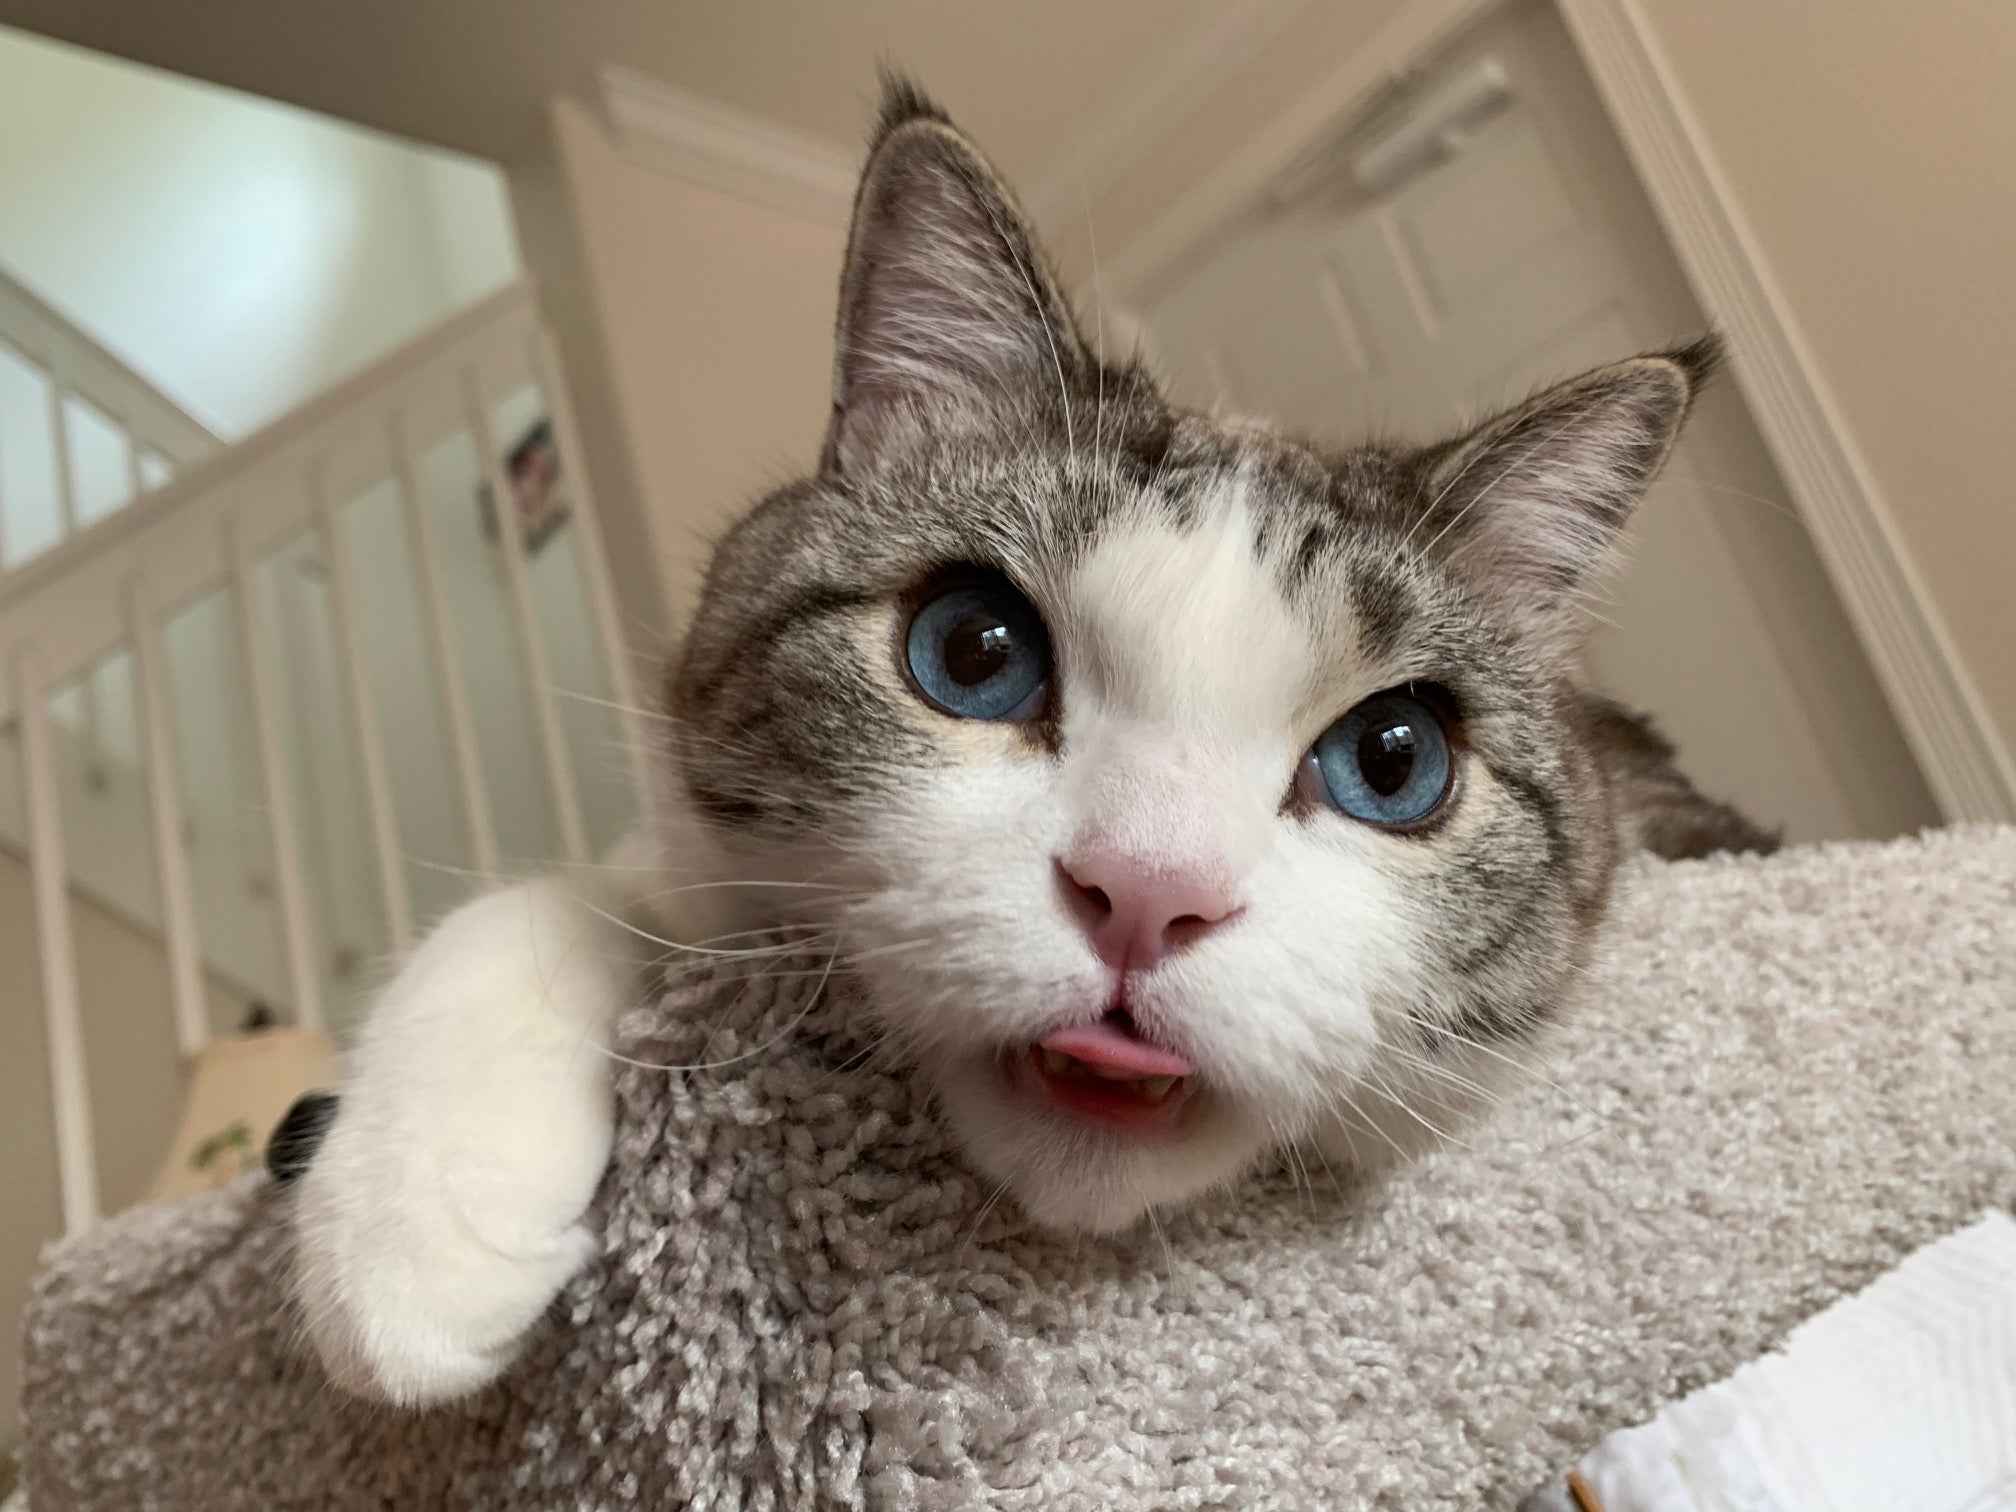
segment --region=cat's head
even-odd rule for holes
[[[1712,354],[1700,348],[1626,361],[1551,390],[1447,444],[1326,449],[1172,407],[1139,364],[1104,362],[1079,330],[1009,192],[939,111],[899,86],[862,177],[842,284],[832,419],[818,472],[771,495],[722,542],[669,695],[684,794],[740,873],[817,884],[797,892],[868,984],[885,1050],[929,1080],[970,1160],[1044,1222],[1106,1229],[1225,1181],[1283,1142],[1311,1139],[1366,1159],[1422,1144],[1483,1090],[1573,989],[1607,893],[1616,842],[1573,692],[1576,595],[1669,448]]]

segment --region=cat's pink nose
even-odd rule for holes
[[[1169,954],[1237,914],[1242,907],[1229,882],[1195,866],[1152,867],[1135,858],[1111,852],[1098,852],[1059,863],[1060,876],[1098,956],[1118,971],[1148,970]]]

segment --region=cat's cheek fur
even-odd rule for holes
[[[1065,1230],[1111,1231],[1134,1223],[1148,1204],[1174,1202],[1245,1168],[1264,1145],[1264,1133],[1215,1119],[1172,1152],[1068,1123],[1006,1090],[999,1061],[1063,1021],[1097,1016],[1112,985],[1065,907],[1052,862],[1069,837],[1069,813],[1057,799],[1059,772],[1047,756],[997,754],[923,773],[875,808],[876,875],[864,901],[846,913],[841,927],[879,1019],[874,1030],[925,1078],[959,1147],[975,1171],[1001,1186],[1036,1221]]]
[[[375,1003],[356,1045],[337,1116],[297,1191],[295,1289],[308,1337],[336,1383],[357,1394],[415,1407],[465,1394],[501,1374],[552,1297],[597,1247],[582,1219],[606,1164],[612,1132],[611,1084],[604,1052],[613,1016],[634,997],[634,938],[580,899],[589,880],[553,877],[492,892],[460,908],[426,938]]]
[[[1308,820],[1279,819],[1280,833],[1266,860],[1246,879],[1246,914],[1165,963],[1143,982],[1141,1015],[1166,1029],[1180,1049],[1199,1063],[1222,1094],[1256,1110],[1282,1144],[1301,1137],[1320,1113],[1346,1100],[1380,1049],[1382,1025],[1378,1004],[1409,1001],[1424,986],[1412,898],[1381,863],[1399,842],[1332,816]]]
[[[1068,915],[1051,859],[1064,845],[1068,816],[1055,800],[1056,766],[1045,756],[1024,752],[959,763],[918,774],[857,822],[873,837],[861,847],[872,859],[864,895],[837,920],[856,970],[868,981],[881,1026],[919,1054],[949,1062],[1031,1039],[1065,1019],[1098,1013],[1111,982]]]

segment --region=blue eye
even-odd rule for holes
[[[996,721],[1028,718],[1039,710],[1051,671],[1050,646],[1042,620],[1032,605],[1005,582],[985,581],[954,586],[924,603],[910,623],[904,643],[908,667],[917,688],[929,702],[957,717]]]
[[[1305,795],[1356,819],[1377,825],[1402,826],[1423,819],[1441,805],[1450,790],[1453,764],[1443,721],[1429,704],[1403,691],[1378,694],[1351,709],[1320,736],[1306,759],[1298,785]]]

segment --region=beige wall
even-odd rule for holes
[[[1869,0],[1767,4],[1747,0],[1640,0],[1678,80],[1920,572],[2009,748],[2016,749],[2016,372],[2016,10],[2005,0],[1947,0],[1921,6]]]
[[[634,609],[647,591],[634,583],[640,552],[655,568],[667,628],[676,630],[691,606],[707,542],[763,491],[814,462],[828,404],[833,302],[843,244],[842,232],[691,185],[622,159],[588,110],[565,99],[554,107],[552,152],[511,176],[524,243],[574,370],[589,380],[597,415],[584,418],[598,486],[612,519],[612,555],[632,579],[624,596]]]

